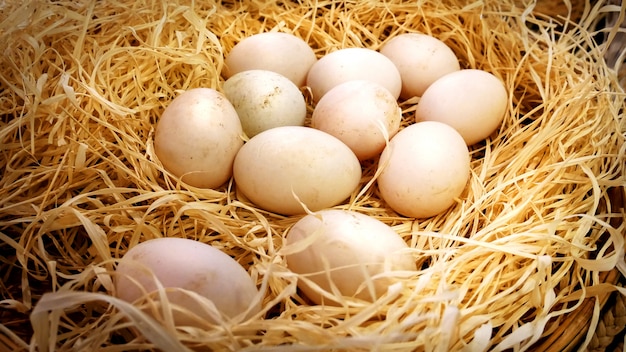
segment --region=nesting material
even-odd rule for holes
[[[616,72],[601,59],[617,30],[600,26],[609,14],[623,19],[626,5],[610,5],[604,0],[585,5],[580,13],[548,16],[534,9],[531,1],[324,1],[241,1],[112,1],[13,1],[0,3],[0,254],[0,349],[75,350],[259,350],[276,351],[315,350],[521,350],[543,342],[564,329],[575,329],[582,344],[588,343],[600,317],[600,304],[587,305],[587,298],[618,290],[604,275],[618,269],[625,274],[623,193],[626,163],[624,97]],[[287,269],[282,245],[286,231],[301,217],[275,215],[256,208],[238,193],[232,182],[214,190],[189,187],[167,173],[155,156],[152,143],[154,127],[167,104],[182,91],[197,87],[221,88],[224,54],[246,36],[267,31],[290,32],[306,40],[319,56],[345,46],[378,49],[391,37],[408,31],[434,35],[451,47],[464,67],[491,71],[507,85],[509,105],[501,128],[486,141],[472,147],[471,179],[455,206],[435,217],[418,220],[397,215],[381,200],[374,181],[376,161],[365,163],[362,184],[340,208],[366,213],[392,226],[411,247],[420,270],[401,276],[388,292],[372,304],[343,298],[341,306],[312,305],[295,287],[300,278]],[[137,243],[162,236],[191,238],[220,248],[244,266],[262,291],[262,311],[248,320],[213,323],[200,327],[174,327],[170,304],[146,301],[137,307],[115,298],[112,280],[117,259]],[[416,100],[401,101],[404,127],[411,123]],[[583,307],[591,307],[583,323],[571,317]],[[551,342],[552,346],[566,346],[570,340]]]

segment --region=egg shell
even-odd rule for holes
[[[318,101],[324,94],[338,84],[352,80],[368,80],[379,84],[388,89],[396,100],[399,97],[402,86],[401,77],[399,71],[391,60],[377,51],[365,48],[344,48],[329,53],[320,58],[310,69],[307,76],[307,84],[310,88],[314,101]]]
[[[415,260],[412,256],[405,241],[389,226],[373,217],[353,211],[334,209],[327,209],[303,217],[288,231],[285,241],[285,247],[299,248],[286,255],[287,267],[293,272],[302,275],[316,284],[325,291],[332,294],[331,282],[338,290],[342,296],[354,297],[368,301],[373,301],[386,291],[388,286],[393,282],[392,275],[373,279],[374,275],[389,274],[395,271],[416,271]],[[306,296],[316,304],[330,304],[335,306],[338,302],[322,295],[320,291],[315,289],[304,280],[299,279],[298,286]],[[369,281],[374,290],[365,285]]]
[[[298,87],[303,87],[306,82],[307,73],[312,65],[317,61],[317,57],[311,47],[302,39],[290,33],[272,32],[265,32],[246,37],[234,46],[225,58],[225,65],[222,73],[224,77],[228,78],[239,72],[255,69],[274,71],[288,78]]]
[[[237,112],[244,132],[250,138],[265,130],[275,127],[293,125],[304,125],[307,109],[304,97],[296,85],[286,77],[273,71],[261,70],[249,70],[235,74],[223,83],[223,92]]]
[[[465,189],[470,173],[470,157],[468,148],[460,134],[451,127],[443,123],[432,121],[415,123],[403,129],[396,134],[382,153],[378,163],[382,170],[377,180],[378,187],[382,198],[393,210],[402,215],[410,217],[421,218],[431,217],[443,212],[452,206]]]
[[[116,267],[115,284],[117,297],[128,302],[135,302],[147,292],[157,299],[155,277],[167,291],[167,298],[172,303],[199,315],[200,319],[210,322],[215,322],[209,313],[205,312],[200,303],[183,294],[185,290],[194,292],[211,301],[217,309],[227,318],[235,318],[242,314],[244,319],[260,311],[257,287],[247,272],[237,261],[218,249],[204,243],[189,239],[171,237],[154,239],[139,243],[128,250]],[[188,315],[175,310],[174,317],[177,325],[203,325]]]
[[[285,215],[304,214],[305,210],[300,203],[304,203],[309,209],[315,211],[336,205],[348,198],[357,187],[361,177],[360,163],[352,151],[338,139],[326,133],[309,127],[295,126],[284,126],[267,130],[250,139],[240,150],[234,162],[234,179],[238,190],[253,203],[265,210]]]
[[[354,152],[358,159],[362,161],[378,156],[384,148],[387,142],[399,129],[402,116],[401,110],[394,96],[384,87],[374,82],[363,80],[354,80],[339,84],[331,89],[319,100],[312,114],[311,126],[335,136],[347,145]]]
[[[232,175],[232,167],[235,156],[243,143],[242,137],[243,133],[239,118],[233,106],[222,93],[210,88],[196,88],[187,91],[176,97],[165,109],[155,129],[154,146],[156,155],[166,169],[189,185],[201,188],[215,188],[225,183]]]
[[[486,71],[475,69],[465,69],[444,75],[432,84],[424,93],[416,107],[415,114],[415,121],[437,121],[445,123],[455,128],[463,137],[467,145],[472,145],[485,139],[495,132],[502,122],[507,108],[508,96],[505,86],[497,77]]]
[[[417,96],[421,96],[428,87],[439,78],[448,73],[460,70],[460,65],[458,59],[453,51],[442,41],[430,35],[418,33],[404,33],[390,39],[379,51],[391,60],[397,67],[402,79],[402,88],[400,96],[405,99]]]

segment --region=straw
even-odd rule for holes
[[[0,344],[16,349],[128,351],[172,348],[281,351],[308,350],[524,350],[540,343],[561,327],[575,324],[576,313],[589,308],[586,320],[592,328],[600,322],[601,303],[588,304],[590,296],[623,291],[602,273],[616,270],[625,275],[624,250],[625,216],[623,202],[611,202],[615,191],[624,193],[626,164],[624,94],[615,67],[603,61],[608,46],[620,30],[599,26],[608,16],[624,17],[625,7],[601,1],[579,5],[563,2],[567,11],[549,15],[529,1],[434,2],[372,1],[197,2],[140,0],[95,2],[58,1],[2,2],[0,14],[0,202]],[[404,32],[423,32],[441,39],[456,52],[462,67],[488,70],[505,83],[510,101],[502,126],[488,140],[471,147],[471,176],[465,191],[448,211],[428,219],[408,219],[393,212],[380,197],[375,184],[376,160],[365,164],[360,188],[338,208],[364,212],[390,225],[410,246],[420,270],[401,276],[385,295],[371,304],[344,297],[344,307],[313,305],[296,289],[296,281],[307,279],[290,272],[280,251],[287,231],[300,217],[287,217],[260,210],[238,193],[234,182],[212,190],[188,187],[165,170],[152,148],[154,128],[166,105],[181,92],[196,87],[221,88],[224,57],[237,42],[252,34],[270,31],[289,32],[306,40],[319,56],[346,46],[379,49],[390,38]],[[262,316],[209,329],[173,326],[115,298],[112,282],[117,261],[137,243],[162,236],[187,238],[213,245],[236,259],[257,283],[263,294]],[[404,127],[410,124],[417,99],[401,101]],[[584,349],[595,331],[578,330]],[[553,346],[565,346],[569,341],[560,340]]]

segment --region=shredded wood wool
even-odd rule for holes
[[[258,0],[234,1],[32,1],[0,1],[0,284],[0,349],[41,351],[222,350],[309,351],[318,350],[477,351],[524,350],[544,344],[561,347],[572,341],[550,341],[566,328],[576,330],[582,345],[588,342],[599,319],[601,302],[587,299],[621,289],[606,279],[611,272],[626,274],[624,258],[626,160],[624,95],[616,68],[604,61],[611,39],[623,37],[623,28],[602,26],[609,14],[623,21],[626,6],[604,1],[585,2],[580,8],[565,1],[562,12],[544,12],[531,1],[348,1],[308,0],[270,2]],[[445,42],[458,56],[462,67],[486,70],[503,81],[510,96],[503,125],[487,140],[471,147],[471,176],[464,192],[448,211],[428,219],[407,218],[394,213],[379,196],[375,182],[376,160],[364,164],[361,185],[339,208],[363,212],[391,226],[409,244],[419,269],[399,279],[374,303],[342,297],[343,306],[312,305],[297,289],[298,276],[288,270],[281,250],[284,236],[300,216],[280,216],[255,207],[240,196],[233,181],[217,189],[197,189],[184,184],[165,170],[153,151],[153,131],[165,107],[181,92],[196,87],[222,88],[224,57],[243,37],[270,31],[292,33],[308,42],[319,57],[339,48],[364,47],[377,50],[395,35],[408,32],[427,33]],[[181,237],[212,244],[238,261],[259,285],[263,310],[249,319],[195,327],[173,326],[168,302],[133,305],[117,299],[112,282],[117,261],[135,244],[158,237]],[[404,127],[412,123],[417,99],[401,101]],[[591,307],[583,322],[573,318],[584,307]]]

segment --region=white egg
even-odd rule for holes
[[[154,143],[155,153],[166,169],[189,185],[201,188],[215,188],[225,183],[232,175],[232,167],[235,156],[239,149],[243,144],[241,123],[234,108],[224,95],[215,90],[207,88],[196,88],[187,91],[176,97],[165,109],[157,124],[155,131]]]
[[[314,211],[334,206],[347,199],[358,186],[361,176],[360,163],[352,151],[338,139],[324,132],[312,128],[299,126],[284,126],[267,130],[250,139],[240,150],[234,162],[234,178],[238,191],[259,207],[268,211],[288,215],[306,213],[300,202],[304,203],[309,209]]]
[[[276,32],[266,32],[247,37],[235,45],[225,58],[225,66],[223,72],[224,77],[228,78],[239,72],[255,69],[274,71],[288,78],[298,87],[303,87],[306,82],[307,73],[312,65],[318,60],[311,47],[302,39],[292,34]]]
[[[437,121],[445,123],[455,128],[463,137],[467,145],[472,145],[490,136],[502,123],[508,105],[508,95],[504,84],[494,75],[486,71],[474,69],[466,69],[447,74],[437,80],[425,91],[418,104],[415,111],[415,121]]]
[[[310,88],[312,93],[313,98],[316,102],[328,91],[335,86],[341,83],[356,79],[368,80],[380,84],[391,92],[395,99],[399,97],[402,85],[400,73],[392,61],[388,58],[377,51],[365,48],[346,48],[334,51],[325,55],[321,58],[310,68],[307,78],[307,84]]]
[[[296,85],[284,76],[273,71],[261,70],[248,70],[233,75],[223,84],[223,91],[225,95],[232,104],[237,112],[244,132],[248,137],[252,137],[261,132],[268,129],[281,126],[300,126],[304,125],[307,109],[304,97]]]
[[[395,64],[399,71],[402,79],[402,86],[401,97],[408,99],[415,96],[421,96],[428,87],[439,78],[445,74],[459,70],[460,66],[459,62],[455,54],[444,42],[430,35],[418,33],[405,33],[394,37],[387,42],[379,51],[387,57]]]
[[[218,249],[207,244],[189,239],[177,238],[157,238],[140,243],[129,249],[119,262],[116,269],[115,284],[117,297],[128,302],[136,302],[147,294],[159,301],[156,279],[165,290],[169,302],[178,307],[173,311],[176,325],[190,325],[201,326],[203,321],[216,322],[211,313],[206,312],[201,303],[185,292],[190,291],[210,301],[221,315],[227,319],[244,318],[249,317],[259,312],[261,307],[257,287],[247,272],[237,261]]]
[[[386,291],[393,278],[393,271],[416,271],[416,264],[405,242],[391,227],[372,217],[358,212],[334,209],[320,211],[302,218],[286,233],[285,248],[289,250],[286,259],[288,269],[302,276],[297,285],[307,297],[317,304],[338,304],[335,300],[324,296],[321,291],[308,284],[306,280],[310,280],[327,293],[333,293],[335,288],[341,296],[355,297],[364,300],[373,301]]]
[[[382,170],[377,180],[378,186],[381,196],[388,205],[399,214],[410,217],[421,218],[431,217],[443,212],[452,206],[465,188],[470,175],[470,157],[468,148],[460,134],[450,126],[439,122],[430,121],[417,123],[404,128],[395,135],[382,153],[378,163]]]
[[[384,87],[374,82],[363,80],[354,80],[339,84],[327,92],[316,105],[312,115],[311,126],[335,136],[347,145],[355,154],[359,160],[366,160],[379,155],[385,147],[387,141],[398,131],[402,117],[402,113],[395,97]]]

